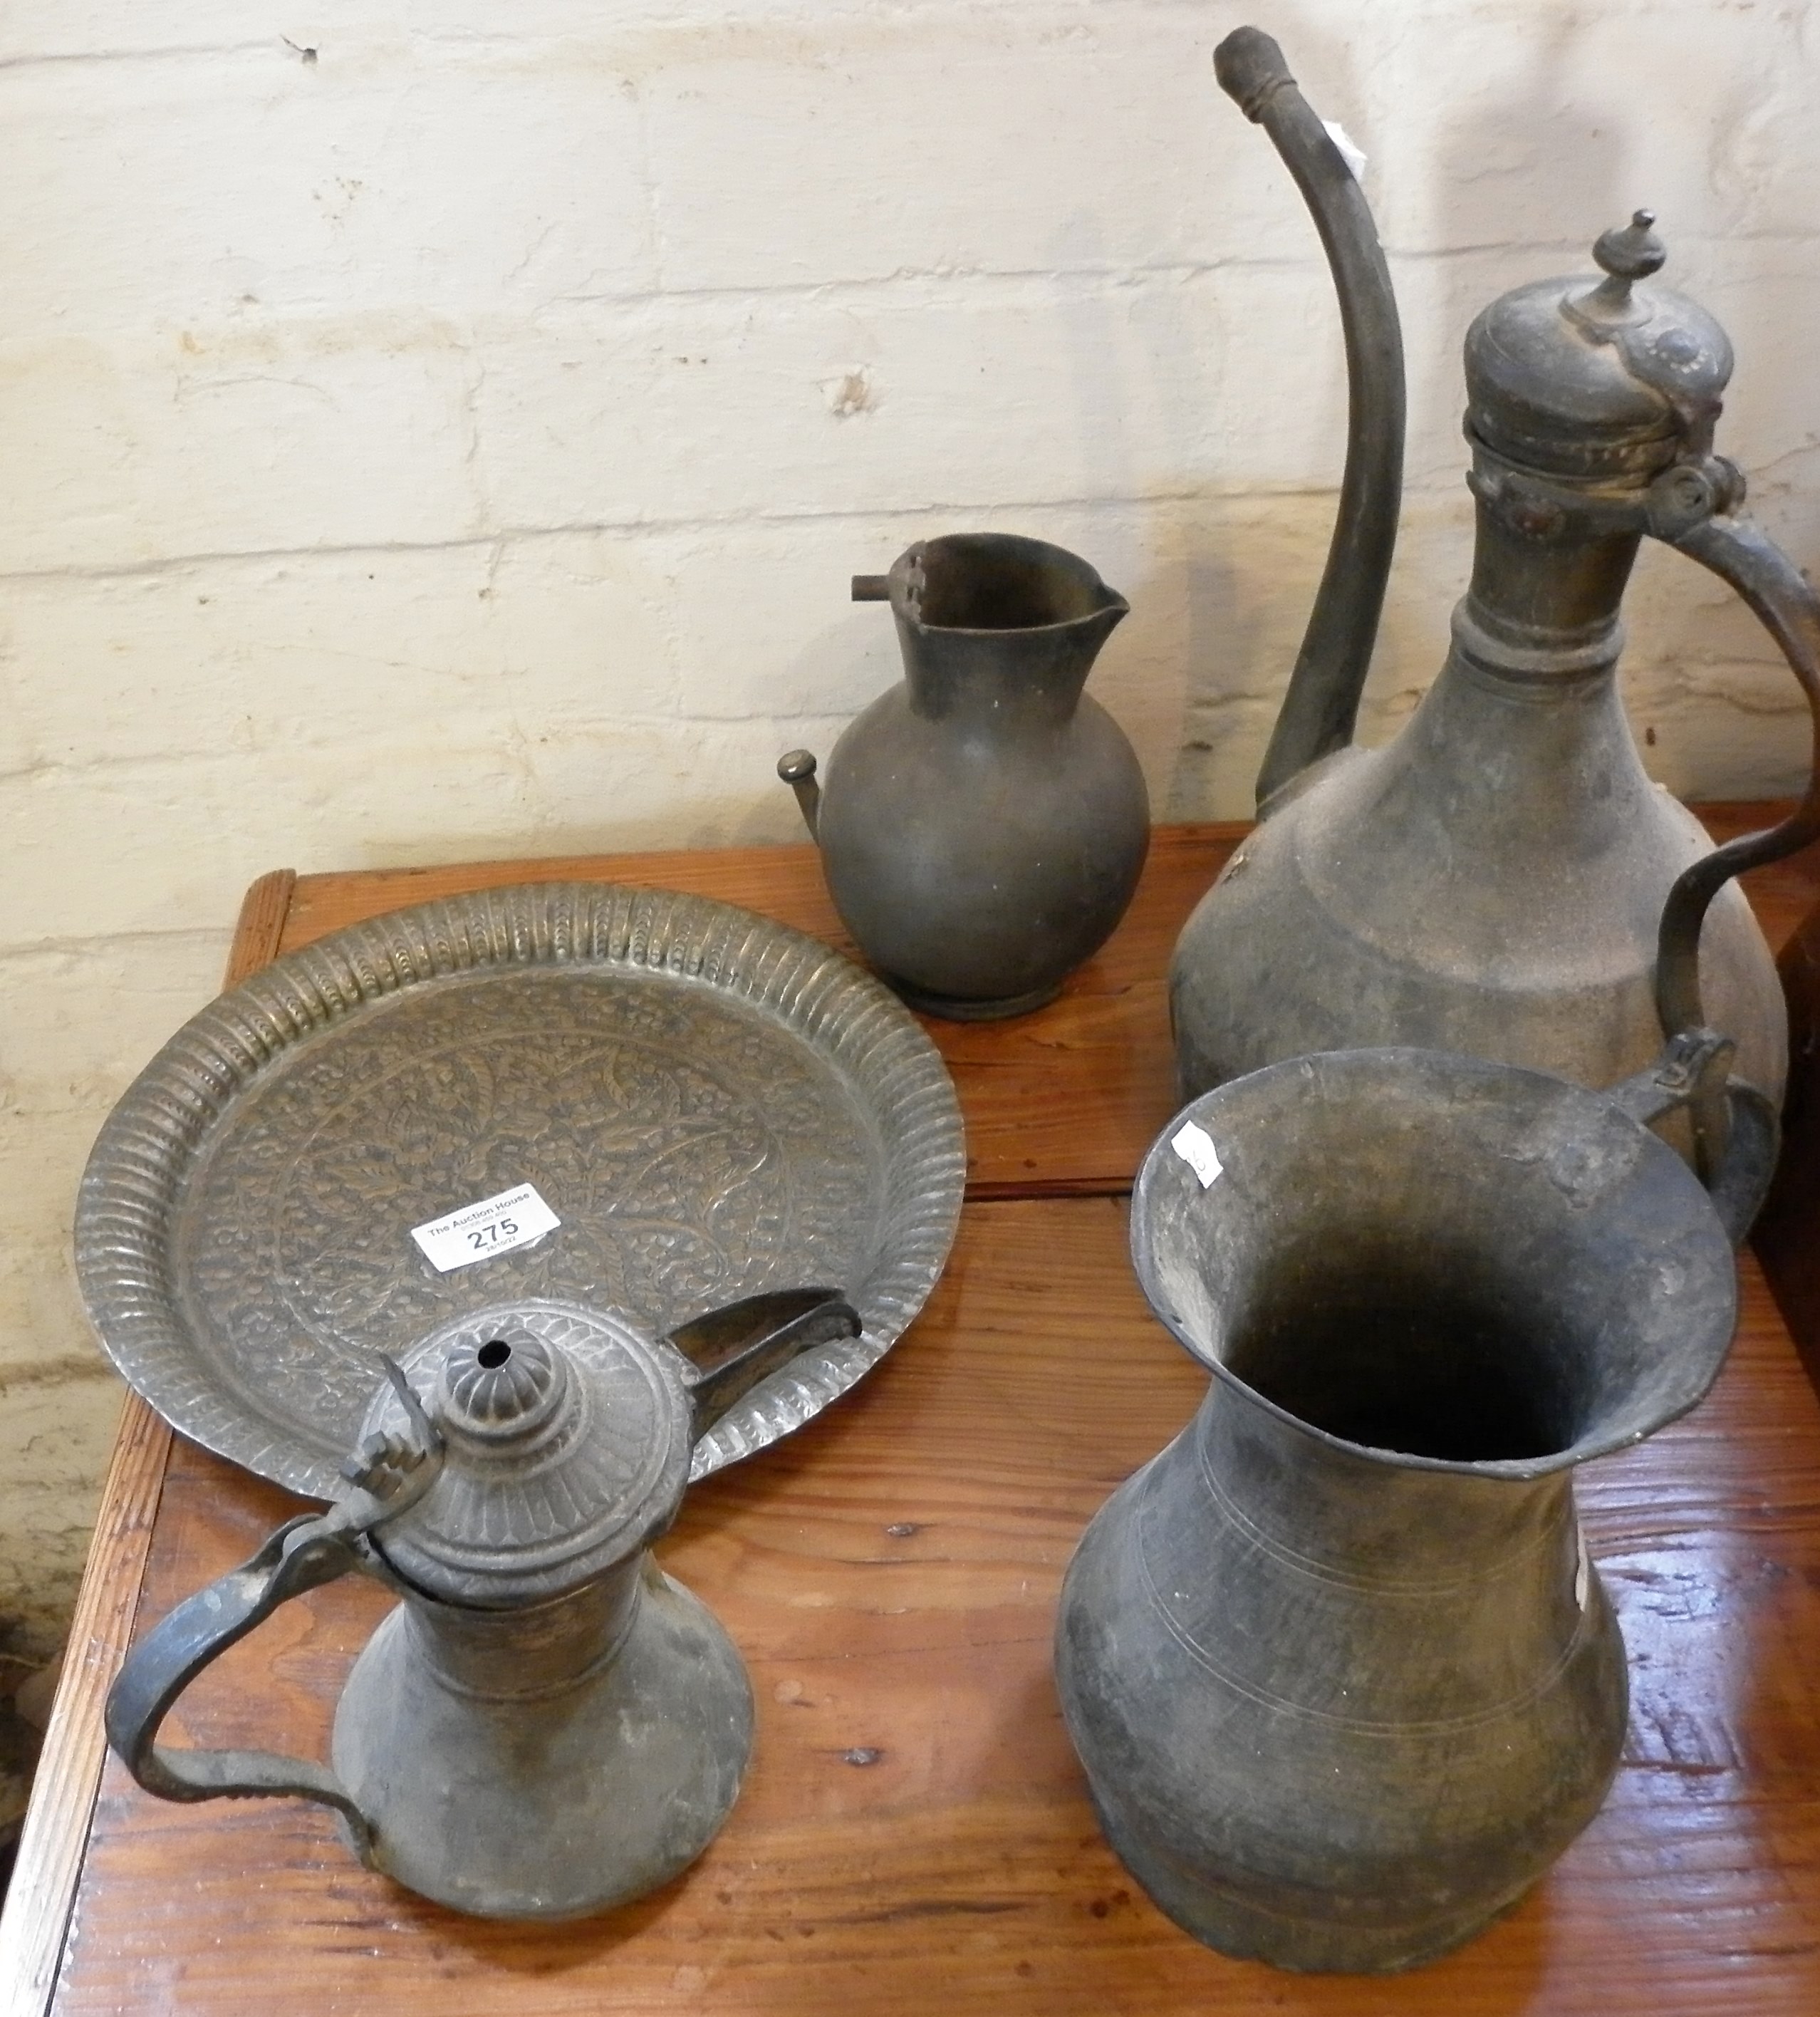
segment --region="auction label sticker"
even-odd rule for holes
[[[528,1183],[460,1208],[438,1219],[413,1229],[411,1236],[434,1268],[444,1273],[527,1246],[560,1225],[560,1221],[532,1185]]]
[[[1223,1166],[1212,1138],[1205,1130],[1192,1121],[1186,1123],[1170,1139],[1170,1145],[1178,1156],[1192,1169],[1204,1189],[1210,1187],[1222,1173]]]

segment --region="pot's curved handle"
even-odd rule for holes
[[[1705,913],[1720,887],[1738,874],[1775,862],[1820,836],[1820,597],[1785,553],[1753,521],[1735,514],[1743,498],[1743,479],[1733,466],[1716,456],[1672,466],[1651,487],[1647,525],[1652,535],[1706,567],[1735,590],[1773,636],[1807,698],[1814,729],[1807,793],[1793,815],[1772,829],[1739,837],[1717,848],[1685,870],[1670,892],[1660,926],[1656,1000],[1666,1037],[1704,1025],[1698,980],[1699,942]]]
[[[132,1651],[106,1698],[107,1739],[141,1787],[161,1798],[181,1802],[238,1797],[296,1795],[330,1805],[344,1815],[363,1858],[370,1846],[370,1828],[355,1802],[327,1767],[309,1760],[260,1751],[165,1749],[155,1742],[159,1729],[178,1697],[200,1672],[290,1597],[334,1579],[360,1565],[351,1539],[345,1532],[326,1532],[333,1516],[304,1515],[278,1528],[250,1559],[180,1604]]]
[[[1731,1039],[1709,1029],[1699,1028],[1677,1034],[1650,1067],[1606,1091],[1605,1096],[1638,1124],[1646,1126],[1671,1111],[1685,1108],[1695,1127],[1697,1144],[1711,1163],[1700,1170],[1714,1210],[1735,1246],[1745,1238],[1773,1177],[1780,1142],[1776,1111],[1768,1097],[1746,1081],[1728,1077],[1728,1070],[1735,1047]]]
[[[139,1784],[158,1797],[186,1803],[220,1797],[299,1796],[331,1806],[344,1815],[363,1860],[371,1848],[372,1829],[354,1800],[328,1768],[313,1761],[260,1751],[163,1748],[155,1741],[166,1716],[197,1674],[290,1599],[357,1568],[373,1567],[363,1536],[414,1506],[433,1485],[441,1469],[444,1442],[395,1361],[381,1355],[382,1368],[406,1410],[409,1437],[373,1437],[342,1469],[355,1488],[349,1498],[322,1514],[301,1515],[276,1529],[250,1560],[176,1606],[130,1654],[109,1692],[104,1716],[108,1740]]]
[[[1813,728],[1808,781],[1804,799],[1791,816],[1773,828],[1735,838],[1694,862],[1676,881],[1666,900],[1659,929],[1655,1001],[1664,1035],[1670,1040],[1706,1030],[1699,982],[1699,944],[1705,915],[1718,890],[1738,874],[1779,860],[1820,836],[1820,597],[1785,553],[1752,521],[1736,514],[1745,490],[1743,474],[1722,457],[1710,456],[1672,465],[1651,485],[1645,519],[1651,534],[1700,563],[1735,589],[1775,639],[1807,701]],[[1686,1100],[1694,1137],[1696,1167],[1718,1198],[1722,1186],[1746,1216],[1736,1234],[1741,1238],[1772,1175],[1779,1132],[1775,1110],[1760,1093],[1707,1069]],[[1742,1091],[1754,1095],[1743,1145],[1754,1171],[1746,1187],[1730,1138],[1739,1131]]]

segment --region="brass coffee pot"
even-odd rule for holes
[[[1601,273],[1524,285],[1490,305],[1465,343],[1476,556],[1444,668],[1401,735],[1384,749],[1349,747],[1389,566],[1400,485],[1404,388],[1400,333],[1388,271],[1360,187],[1266,35],[1242,29],[1216,52],[1219,81],[1273,139],[1310,204],[1338,284],[1347,343],[1353,419],[1341,503],[1326,571],[1259,783],[1259,824],[1191,918],[1175,950],[1169,987],[1181,1099],[1284,1058],[1361,1045],[1415,1045],[1544,1070],[1598,1088],[1646,1066],[1661,1041],[1655,999],[1664,898],[1685,868],[1706,857],[1693,895],[1820,832],[1820,803],[1811,788],[1795,830],[1735,841],[1715,852],[1695,819],[1646,777],[1616,695],[1620,600],[1644,534],[1670,543],[1732,585],[1770,630],[1815,707],[1820,692],[1820,601],[1789,559],[1739,511],[1744,479],[1712,446],[1732,352],[1723,330],[1695,303],[1652,282],[1666,254],[1644,211],[1593,248]],[[1699,967],[1713,1023],[1736,1038],[1738,1074],[1779,1099],[1786,1066],[1785,1016],[1771,956],[1740,893],[1724,888],[1707,915]],[[1664,1012],[1670,1028],[1687,1025],[1685,994]]]
[[[751,1745],[752,1698],[738,1653],[707,1608],[656,1567],[647,1550],[676,1517],[696,1441],[748,1388],[804,1350],[859,1333],[858,1315],[835,1290],[808,1290],[762,1294],[694,1321],[658,1344],[618,1316],[539,1300],[484,1310],[440,1327],[395,1363],[368,1412],[343,1502],[282,1525],[250,1560],[175,1607],[131,1654],[107,1700],[108,1738],[142,1787],[175,1802],[289,1793],[333,1807],[362,1862],[460,1911],[545,1920],[578,1916],[643,1895],[676,1874],[707,1847],[734,1802]],[[353,1570],[371,1575],[402,1596],[355,1664],[335,1714],[331,1766],[262,1752],[166,1749],[154,1741],[164,1717],[195,1676],[288,1599]],[[416,1377],[434,1383],[427,1410],[413,1391]]]

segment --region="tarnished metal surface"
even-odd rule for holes
[[[1786,1071],[1786,1019],[1772,960],[1740,892],[1724,890],[1678,967],[1658,973],[1657,929],[1672,888],[1675,910],[1705,903],[1728,876],[1800,845],[1820,823],[1820,796],[1797,821],[1714,859],[1705,832],[1648,777],[1620,702],[1620,602],[1644,536],[1673,545],[1734,586],[1772,633],[1820,719],[1820,601],[1791,562],[1741,512],[1743,478],[1712,446],[1732,353],[1712,316],[1654,280],[1667,253],[1642,211],[1592,248],[1598,271],[1524,284],[1489,305],[1465,338],[1465,376],[1476,534],[1472,579],[1454,616],[1452,651],[1414,716],[1392,744],[1368,751],[1347,747],[1390,547],[1353,550],[1342,521],[1260,788],[1260,825],[1185,925],[1171,965],[1170,1005],[1182,1099],[1283,1058],[1358,1046],[1412,1044],[1506,1060],[1601,1087],[1642,1068],[1667,1033],[1684,1028],[1696,960],[1714,1024],[1736,1040],[1739,1074],[1777,1099]],[[1394,305],[1364,201],[1267,37],[1240,30],[1216,56],[1222,82],[1267,129],[1314,207],[1344,303],[1353,404],[1348,480],[1368,439],[1379,439],[1382,474],[1393,469],[1404,417]]]
[[[905,681],[874,701],[842,734],[820,781],[812,752],[789,751],[778,764],[819,844],[834,904],[866,957],[914,1008],[949,1019],[986,1020],[1029,1012],[1054,998],[1066,976],[1105,944],[1132,900],[1149,843],[1148,793],[1134,751],[1112,718],[1082,690],[1097,653],[1129,607],[1083,560],[1047,542],[988,532],[917,541],[884,576],[855,576],[854,599],[890,602],[904,662]]]
[[[341,1468],[351,1495],[323,1514],[287,1522],[249,1561],[175,1607],[132,1651],[107,1699],[109,1740],[142,1786],[172,1801],[295,1795],[339,1812],[362,1860],[447,1906],[488,1916],[561,1919],[640,1896],[687,1867],[713,1838],[736,1796],[751,1745],[752,1694],[737,1651],[708,1611],[649,1561],[645,1548],[672,1522],[690,1473],[692,1445],[751,1384],[743,1373],[775,1367],[858,1328],[857,1314],[834,1289],[805,1288],[743,1298],[661,1344],[614,1318],[575,1305],[516,1301],[469,1313],[418,1342],[408,1373],[388,1357],[356,1452]],[[331,1766],[282,1753],[160,1747],[159,1729],[192,1680],[289,1598],[355,1570],[403,1597],[357,1661],[335,1717]]]
[[[346,1489],[337,1475],[378,1380],[377,1352],[398,1353],[437,1325],[481,1304],[537,1297],[611,1309],[658,1332],[735,1297],[816,1279],[842,1284],[864,1319],[863,1336],[824,1346],[747,1393],[697,1447],[699,1476],[798,1428],[875,1364],[923,1304],[951,1245],[964,1184],[963,1132],[952,1085],[935,1049],[888,991],[815,940],[733,907],[672,892],[551,883],[476,893],[351,926],[279,962],[193,1019],[131,1088],[101,1132],[83,1182],[76,1229],[78,1271],[92,1320],[123,1375],[186,1435],[291,1488],[327,1498]],[[438,1276],[411,1242],[410,1229],[521,1183],[533,1182],[562,1223],[535,1245]]]
[[[1578,1532],[1570,1477],[1579,1464],[1634,1444],[1697,1403],[1723,1363],[1736,1312],[1728,1231],[1691,1171],[1639,1120],[1677,1098],[1724,1047],[1706,1037],[1673,1052],[1619,1100],[1512,1066],[1407,1048],[1338,1052],[1280,1063],[1203,1095],[1172,1121],[1140,1171],[1131,1217],[1133,1266],[1155,1313],[1216,1377],[1193,1424],[1109,1499],[1082,1539],[1058,1606],[1058,1694],[1112,1846],[1158,1904],[1194,1936],[1224,1951],[1302,1970],[1382,1971],[1416,1965],[1468,1939],[1531,1885],[1594,1816],[1618,1761],[1627,1725],[1624,1642]],[[1217,1161],[1195,1163],[1181,1143],[1192,1129]]]

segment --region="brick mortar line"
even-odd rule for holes
[[[1226,490],[1205,487],[1126,495],[1103,494],[1008,500],[940,500],[912,504],[885,504],[863,510],[846,507],[749,509],[691,517],[580,519],[551,525],[518,525],[436,539],[366,542],[182,553],[142,560],[0,569],[0,585],[132,579],[200,568],[250,565],[275,561],[450,553],[609,534],[625,538],[667,538],[693,532],[721,533],[746,528],[773,529],[810,524],[871,525],[964,514],[999,517],[1011,513],[1050,514],[1088,511],[1137,514],[1178,505],[1216,506],[1337,499],[1336,485],[1310,484]],[[1404,492],[1406,513],[1408,501],[1466,501],[1463,465],[1459,477],[1420,483]]]

